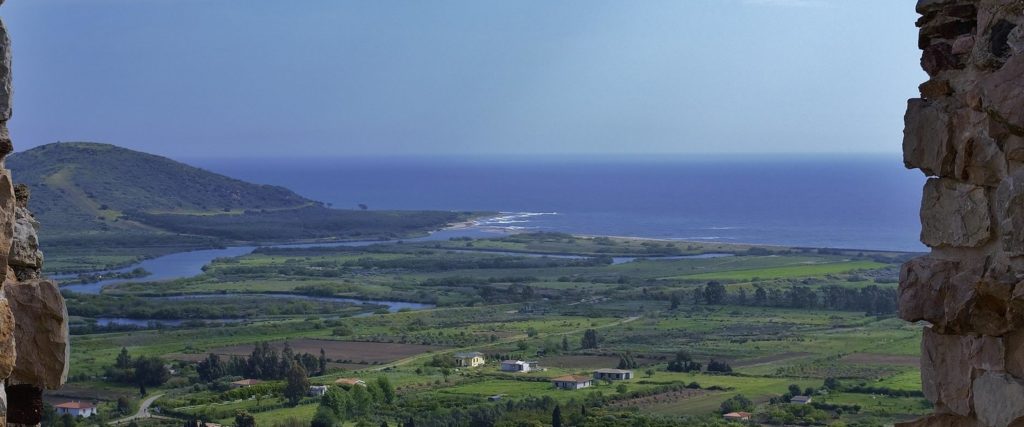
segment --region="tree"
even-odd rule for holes
[[[673,372],[687,372],[700,371],[702,366],[701,363],[693,362],[692,357],[689,353],[684,350],[680,350],[676,355],[674,360],[668,364],[666,370]]]
[[[292,406],[296,406],[308,392],[310,385],[305,369],[300,365],[293,361],[286,377],[286,385],[283,394]]]
[[[394,401],[396,394],[394,388],[391,384],[387,377],[383,376],[377,377],[377,386],[379,389],[385,402],[390,404]]]
[[[331,409],[321,405],[317,410],[309,425],[312,427],[335,427],[338,423],[338,418],[335,413]]]
[[[727,362],[717,361],[714,359],[710,359],[707,366],[707,371],[709,372],[732,373],[732,368]]]
[[[767,305],[767,293],[763,287],[757,285],[755,292],[754,302],[756,305],[763,306]]]
[[[139,392],[140,398],[143,397],[144,397],[148,394],[146,388],[144,384],[140,384],[139,387]]]
[[[159,386],[164,384],[170,377],[170,373],[166,366],[165,362],[161,358],[154,356],[147,357],[143,356],[136,359],[134,363],[135,382],[143,386]]]
[[[553,410],[552,415],[552,427],[562,427],[562,418],[560,406],[556,405]]]
[[[451,374],[451,369],[447,367],[441,367],[440,372],[443,377],[445,382],[448,382],[448,379]]]
[[[326,374],[327,370],[327,360],[325,351],[322,347],[320,350],[320,355],[318,359],[318,375],[322,375]]]
[[[670,303],[670,310],[677,310],[681,304],[682,300],[682,299],[679,294],[680,293],[675,292],[671,294]]]
[[[358,206],[361,210],[368,210],[368,205],[361,203],[359,203]]]
[[[841,389],[841,384],[839,380],[833,377],[829,377],[824,380],[824,387],[828,389],[833,391]]]
[[[754,406],[752,401],[741,394],[738,394],[724,401],[720,406],[720,410],[723,414],[742,411],[750,411],[754,409]]]
[[[131,403],[128,397],[124,396],[120,396],[117,400],[117,409],[120,414],[125,415],[129,414],[131,407]]]
[[[654,373],[655,375],[655,370],[652,368],[648,368],[645,370],[645,374],[648,378],[653,377]]]
[[[131,361],[131,357],[126,348],[122,347],[118,356],[115,363],[115,367],[121,369],[128,369],[132,367]]]
[[[256,427],[255,419],[252,415],[245,411],[237,411],[235,417],[235,427]]]
[[[226,367],[217,354],[209,353],[207,358],[199,362],[196,367],[197,374],[202,381],[210,382],[227,375]]]
[[[704,289],[704,298],[707,304],[716,305],[722,304],[724,302],[726,293],[725,287],[720,283],[716,281],[712,281],[707,283]]]
[[[561,347],[563,352],[567,352],[570,350],[569,343],[567,336],[563,335]]]
[[[596,330],[592,329],[587,329],[585,332],[581,341],[581,348],[586,349],[593,349],[598,348],[599,344],[599,339]]]

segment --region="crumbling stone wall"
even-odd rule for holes
[[[900,316],[906,320],[927,322],[922,339],[922,377],[924,394],[934,405],[935,415],[905,425],[982,426],[1024,425],[1024,218],[1024,0],[918,0],[921,66],[931,78],[920,86],[921,98],[909,100],[905,119],[904,160],[907,167],[921,169],[929,178],[924,187],[921,209],[921,241],[932,249],[929,255],[905,263],[900,277]]]
[[[11,43],[4,25],[0,20],[0,265],[3,269],[0,275],[0,354],[0,427],[8,425],[38,425],[42,415],[42,389],[55,389],[64,384],[68,372],[69,344],[67,310],[56,283],[41,278],[43,255],[39,250],[37,232],[38,224],[28,209],[29,195],[27,186],[13,186],[10,171],[3,166],[3,159],[14,149],[6,125],[12,113]]]

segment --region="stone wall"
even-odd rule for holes
[[[3,159],[14,149],[6,125],[12,113],[11,43],[4,25],[0,20],[0,265],[3,269],[0,285],[0,393],[0,427],[7,425],[38,425],[40,421],[43,389],[57,389],[65,382],[68,370],[69,346],[67,311],[57,285],[41,278],[43,256],[38,247],[37,231],[38,225],[28,207],[30,195],[27,186],[13,186],[11,172],[4,167]]]
[[[934,405],[934,415],[904,425],[983,426],[1024,425],[1024,286],[1021,281],[1024,276],[1024,0],[920,0],[917,4],[920,32],[921,66],[931,78],[920,86],[921,98],[909,100],[905,118],[904,159],[907,168],[917,168],[929,177],[924,187],[921,209],[921,241],[931,248],[931,253],[904,264],[900,280],[900,316],[908,321],[925,323],[922,342],[922,377],[924,394]]]

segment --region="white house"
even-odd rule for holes
[[[526,362],[518,360],[506,360],[501,362],[501,371],[510,372],[530,372],[530,364]]]
[[[74,401],[75,402],[67,402],[55,405],[56,412],[60,415],[68,414],[72,416],[86,418],[96,414],[97,410],[96,406],[91,403]]]
[[[790,399],[790,403],[797,404],[808,404],[812,402],[812,397],[808,396],[807,396],[797,395],[799,396],[794,396]]]
[[[477,367],[485,364],[485,358],[483,353],[477,352],[462,352],[454,354],[455,364],[458,367]]]
[[[552,382],[555,388],[567,390],[573,390],[590,387],[592,385],[592,381],[590,377],[584,376],[568,375],[560,377],[554,378],[553,377]]]
[[[594,379],[599,380],[629,380],[633,378],[633,372],[629,370],[613,369],[599,369],[594,372]]]
[[[310,396],[318,397],[325,395],[329,387],[326,385],[314,385],[309,387],[308,394]]]

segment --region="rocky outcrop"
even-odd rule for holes
[[[902,426],[963,426],[1000,427],[1024,424],[1024,2],[1007,0],[918,0],[921,64],[930,79],[919,87],[922,97],[908,101],[903,144],[905,166],[921,170],[929,178],[924,188],[921,207],[921,241],[931,248],[931,254],[906,262],[900,275],[899,314],[905,320],[924,324],[921,365],[923,393],[934,405],[935,414]]]
[[[42,389],[56,389],[63,385],[67,377],[70,348],[67,312],[64,301],[55,283],[40,279],[43,260],[37,236],[38,223],[29,210],[29,193],[27,187],[13,185],[10,173],[3,165],[3,159],[14,149],[6,125],[12,114],[11,45],[4,23],[0,20],[0,267],[3,271],[0,280],[0,381],[0,427],[10,424],[31,426],[40,424],[42,409]]]

